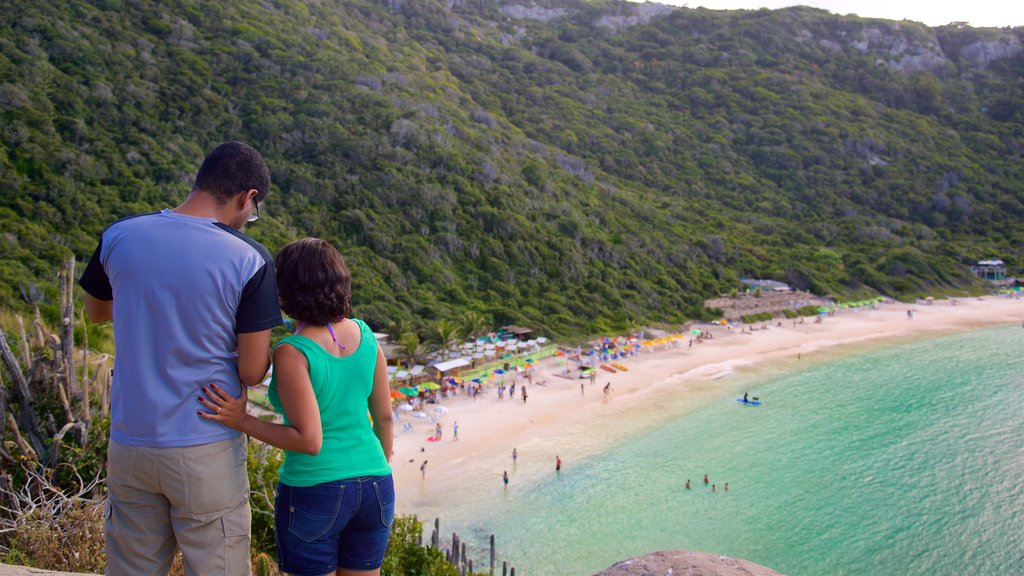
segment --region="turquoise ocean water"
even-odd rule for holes
[[[790,575],[1024,575],[1024,332],[1020,324],[907,343],[821,352],[803,360],[783,362],[720,380],[722,394],[696,407],[669,396],[658,405],[652,424],[642,428],[643,414],[634,414],[631,422],[608,422],[605,448],[579,461],[569,461],[557,476],[547,463],[533,465],[526,454],[520,457],[509,492],[504,492],[497,477],[492,486],[462,485],[450,499],[441,494],[437,510],[421,510],[423,519],[441,515],[445,535],[456,529],[473,545],[478,570],[484,560],[483,545],[491,532],[498,535],[498,555],[515,563],[518,575],[590,574],[624,558],[662,549],[691,549],[747,559]],[[733,399],[747,389],[765,401],[760,408],[740,406]],[[701,482],[705,472],[719,489],[714,493]],[[682,488],[687,477],[694,489]]]

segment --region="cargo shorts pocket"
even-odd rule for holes
[[[221,517],[224,537],[228,538],[249,536],[251,527],[251,509],[247,502],[246,504],[228,512]]]

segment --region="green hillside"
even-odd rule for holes
[[[900,297],[980,289],[968,266],[980,258],[1000,257],[1017,273],[1024,264],[1024,29],[977,29],[842,17],[807,8],[725,12],[612,2],[553,1],[524,5],[486,0],[129,1],[11,0],[0,19],[0,307],[18,309],[36,300],[53,307],[55,271],[68,252],[85,262],[105,226],[118,217],[175,205],[182,200],[205,153],[222,140],[245,139],[265,154],[273,177],[272,195],[260,207],[265,218],[246,230],[273,250],[292,239],[313,234],[338,244],[354,269],[356,313],[376,327],[460,318],[467,310],[483,314],[492,324],[525,323],[554,334],[587,333],[706,315],[703,299],[736,289],[739,276],[771,277],[823,294],[848,297],[877,293]]]

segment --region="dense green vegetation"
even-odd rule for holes
[[[821,294],[855,297],[878,292],[897,297],[979,288],[967,267],[980,258],[1001,257],[1017,272],[1024,263],[1024,80],[1024,58],[1018,53],[977,66],[963,52],[980,41],[1019,43],[1024,31],[940,27],[842,17],[811,9],[733,12],[681,9],[634,26],[610,29],[595,22],[633,9],[624,3],[565,0],[541,4],[566,11],[550,21],[512,19],[495,1],[349,0],[345,2],[148,0],[13,0],[0,18],[0,308],[55,301],[54,272],[69,251],[85,261],[104,227],[119,216],[175,205],[183,199],[204,153],[223,140],[244,139],[265,153],[274,187],[250,233],[272,249],[307,234],[339,244],[355,271],[355,311],[375,327],[456,319],[469,310],[493,324],[520,323],[561,334],[602,332],[640,323],[702,316],[704,298],[736,289],[738,276],[772,277]],[[890,65],[920,53],[938,58],[925,68]]]

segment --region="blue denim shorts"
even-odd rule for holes
[[[352,570],[374,570],[382,565],[394,516],[395,495],[392,475],[361,477],[325,483],[307,487],[293,487],[279,483],[275,506],[275,527],[279,566],[281,571],[298,576],[319,576],[334,572],[339,567]]]

